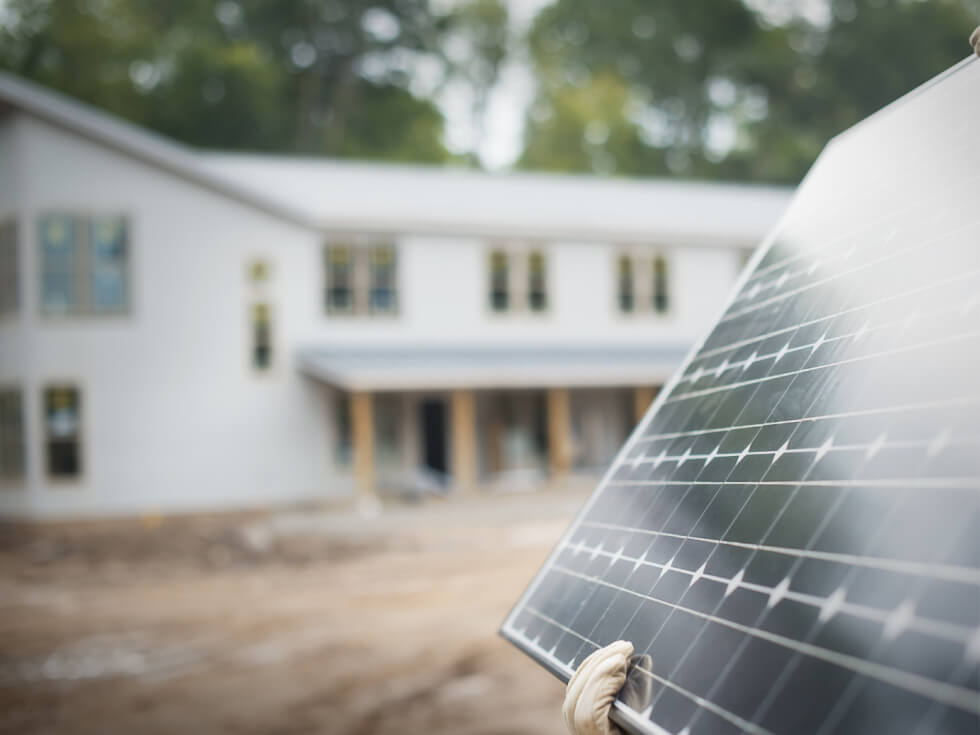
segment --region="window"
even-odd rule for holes
[[[89,302],[90,310],[94,313],[117,313],[124,312],[128,306],[127,279],[127,244],[126,223],[122,218],[100,216],[90,218],[89,225],[90,297]]]
[[[354,308],[352,249],[348,246],[342,245],[333,245],[327,247],[327,310],[331,313],[352,313]]]
[[[547,288],[545,258],[542,252],[532,252],[529,257],[528,278],[528,305],[531,311],[539,312],[547,309]]]
[[[93,315],[126,313],[129,305],[128,269],[128,230],[125,218],[113,216],[78,217],[60,214],[49,214],[40,219],[41,291],[42,312],[47,315]]]
[[[270,306],[266,303],[252,304],[251,314],[252,348],[252,363],[254,368],[258,370],[268,370],[272,365],[273,348],[272,343],[272,332]]]
[[[78,304],[76,272],[79,268],[80,259],[74,219],[70,217],[52,215],[42,218],[40,237],[41,246],[42,276],[41,292],[43,311],[48,314],[63,314],[75,312]]]
[[[81,415],[80,394],[77,388],[73,386],[60,385],[47,387],[44,391],[44,420],[46,451],[47,473],[51,478],[68,479],[79,476],[81,472]]]
[[[18,389],[5,388],[0,390],[0,480],[7,481],[17,481],[23,479],[25,463],[25,454],[23,408],[22,392]]]
[[[334,398],[336,421],[335,453],[336,461],[341,467],[350,465],[352,457],[352,431],[351,410],[349,394],[337,392]]]
[[[509,271],[507,254],[502,251],[493,251],[490,256],[490,296],[491,308],[495,311],[506,311],[509,307]]]
[[[396,287],[395,280],[395,252],[392,246],[375,246],[370,251],[370,284],[369,305],[371,314],[384,313],[394,313],[397,309]]]
[[[668,270],[666,258],[662,256],[656,256],[653,260],[653,308],[659,314],[663,314],[667,312],[669,308],[669,293]]]
[[[250,262],[247,269],[249,281],[254,285],[260,285],[266,282],[270,279],[271,267],[267,260],[260,259],[255,259]]]
[[[357,246],[346,244],[327,244],[326,249],[326,307],[329,314],[352,314],[391,315],[397,313],[398,304],[397,289],[397,255],[395,246],[389,244]]]
[[[633,263],[631,258],[626,255],[620,255],[617,261],[618,302],[620,311],[625,313],[629,313],[633,311],[634,305]]]
[[[0,223],[0,317],[17,314],[19,308],[19,266],[18,233],[16,220],[8,220]]]

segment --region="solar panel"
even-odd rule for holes
[[[637,733],[980,733],[980,211],[980,60],[965,61],[832,141],[812,168],[779,226],[754,257],[721,318],[660,395],[503,625],[501,633],[564,681],[590,652],[619,638],[634,642],[637,653],[627,686],[614,705],[613,719]]]

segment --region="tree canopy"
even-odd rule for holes
[[[495,65],[492,50],[481,47],[490,25],[506,23],[506,15],[492,16],[492,0],[473,0],[440,13],[426,0],[309,0],[284,2],[273,0],[7,0],[0,38],[0,66],[193,145],[250,150],[314,153],[350,157],[442,162],[449,155],[442,143],[443,117],[432,98],[433,91],[464,69],[442,53],[446,44],[472,44],[483,61],[482,65],[466,67],[467,78],[476,87],[493,84]]]
[[[824,3],[795,3],[760,0],[605,0],[557,0],[536,17],[528,41],[540,90],[529,115],[522,167],[643,174],[674,173],[694,177],[796,182],[828,139],[967,55],[966,37],[977,20],[963,0],[828,0]]]
[[[796,182],[830,137],[966,55],[966,38],[977,19],[967,0],[846,0],[798,3],[773,0],[555,0],[538,14],[527,33],[515,38],[504,0],[15,0],[0,0],[0,66],[194,146],[409,161],[444,162],[453,158],[446,147],[441,93],[451,84],[466,87],[475,118],[480,119],[504,63],[526,58],[537,90],[527,114],[524,151],[517,165],[531,169]],[[474,150],[461,161],[479,164]]]

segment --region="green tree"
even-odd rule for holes
[[[826,6],[811,5],[811,10],[827,10],[822,16],[776,15],[794,5],[733,0],[608,0],[602,4],[582,0],[558,0],[537,16],[528,40],[540,89],[528,117],[526,144],[521,166],[576,171],[614,171],[625,174],[680,174],[685,176],[797,182],[829,138],[964,57],[968,50],[965,39],[976,22],[966,0],[829,0]],[[581,99],[596,94],[602,104],[584,105]]]
[[[482,63],[465,65],[483,71],[479,79],[468,78],[475,87],[492,85],[500,59],[491,31],[501,22],[500,0],[473,0],[442,13],[434,11],[428,0],[166,0],[9,0],[0,32],[0,66],[158,131],[196,146],[437,162],[449,156],[442,142],[444,118],[432,100],[439,87],[464,69],[442,51],[447,38],[462,38]]]

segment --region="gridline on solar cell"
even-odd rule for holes
[[[830,143],[809,174],[783,221],[757,257],[720,320],[658,399],[502,627],[502,634],[566,681],[589,652],[620,638],[637,648],[628,685],[616,703],[614,717],[631,731],[655,733],[975,733],[980,731],[980,347],[980,141],[973,122],[980,114],[980,61],[966,61]]]

